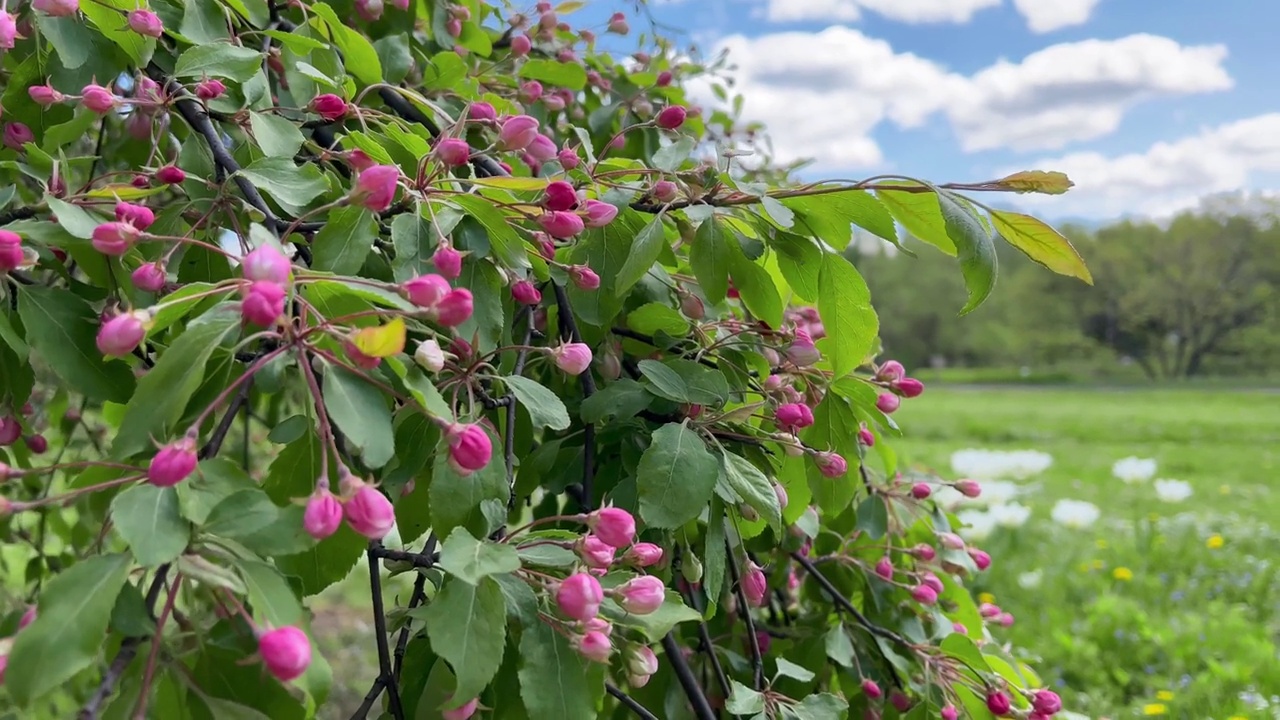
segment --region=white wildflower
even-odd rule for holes
[[[1031,514],[1031,509],[1019,503],[1011,503],[992,506],[988,511],[997,526],[1009,528],[1019,528],[1027,522]]]
[[[1140,458],[1132,456],[1116,461],[1112,467],[1112,474],[1117,478],[1128,484],[1145,482],[1153,478],[1157,470],[1156,460]]]
[[[1183,481],[1171,479],[1156,479],[1154,482],[1154,489],[1157,496],[1161,501],[1172,503],[1182,502],[1190,497],[1193,491],[1189,483]]]
[[[996,527],[995,519],[992,515],[986,512],[975,510],[966,510],[958,514],[957,518],[963,526],[956,532],[968,541],[979,542],[988,538]]]
[[[1087,528],[1097,521],[1101,514],[1099,508],[1095,505],[1086,501],[1063,499],[1057,502],[1051,512],[1051,516],[1054,521],[1068,528],[1079,529]]]

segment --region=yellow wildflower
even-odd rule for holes
[[[1220,494],[1227,495],[1231,493],[1231,486],[1224,484],[1219,487]],[[1241,720],[1245,720],[1242,717]]]
[[[987,603],[994,604],[996,600],[995,596],[988,592],[983,592],[978,595],[978,599],[980,603]]]
[[[1232,715],[1234,716],[1230,716],[1227,720],[1249,720],[1247,717],[1238,715]]]
[[[1118,567],[1114,569],[1112,574],[1115,579],[1119,581],[1131,581],[1133,578],[1133,573],[1128,567]]]
[[[1206,546],[1210,549],[1219,549],[1223,547],[1225,543],[1224,539],[1220,534],[1215,534],[1206,539]]]
[[[1104,566],[1104,562],[1099,559],[1094,559],[1091,564],[1092,569],[1097,570],[1101,570]]]
[[[1160,514],[1153,512],[1148,514],[1148,518],[1150,522],[1157,522],[1160,518]]]
[[[1174,693],[1170,691],[1164,690],[1166,691],[1158,691],[1156,696],[1158,700],[1165,701],[1172,701],[1174,698]]]
[[[1099,538],[1095,540],[1095,545],[1097,549],[1102,550],[1107,549],[1108,545],[1107,541],[1103,538]]]
[[[1168,709],[1167,706],[1161,703],[1150,703],[1143,706],[1143,714],[1147,716],[1155,716],[1167,714]]]

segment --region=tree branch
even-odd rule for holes
[[[739,611],[747,627],[748,637],[748,647],[750,651],[753,671],[753,689],[758,691],[764,688],[764,678],[763,659],[753,617],[743,589],[734,551],[726,537],[725,548],[729,560],[727,564],[734,587]]]
[[[710,705],[700,684],[685,659],[673,633],[669,633],[662,638],[663,649],[678,679],[688,698],[694,713],[699,720],[716,720],[716,716]]]
[[[852,615],[857,623],[871,634],[894,642],[914,651],[914,645],[900,635],[873,623],[844,597],[825,575],[815,566],[813,562],[797,551],[790,555],[812,576],[840,608]]]
[[[94,693],[77,715],[77,720],[97,720],[107,699],[111,696],[116,684],[136,656],[145,636],[133,636],[125,638]],[[154,619],[154,613],[152,609],[157,601],[162,590],[170,566],[165,564],[158,567],[154,578],[147,592],[145,603],[149,615]]]
[[[620,689],[611,683],[606,682],[606,691],[623,705],[629,709],[643,720],[658,720],[658,718],[632,698]]]
[[[387,636],[386,619],[383,600],[379,565],[375,549],[381,547],[378,541],[370,541],[367,556],[369,567],[371,593],[379,667],[379,680],[388,693],[389,711],[395,720],[406,720],[395,678]]]
[[[583,475],[578,499],[583,511],[590,511],[594,508],[593,493],[593,486],[595,463],[595,423],[586,423],[584,429],[584,450]],[[582,343],[582,337],[579,331],[566,290],[562,285],[552,282],[558,308],[558,319],[561,337],[576,343]],[[596,386],[589,368],[579,376],[581,382],[584,399],[596,394]]]

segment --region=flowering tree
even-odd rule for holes
[[[0,11],[6,75],[0,263],[6,297],[0,330],[5,615],[0,627],[1,690],[24,717],[311,718],[325,702],[335,671],[314,648],[305,603],[367,557],[379,670],[356,717],[653,718],[1046,717],[1061,703],[996,637],[1009,614],[975,606],[963,583],[992,559],[951,532],[954,519],[928,499],[942,485],[973,495],[975,483],[901,477],[887,439],[900,433],[891,413],[925,389],[894,361],[875,361],[879,323],[862,276],[841,254],[856,226],[896,243],[896,222],[959,260],[973,310],[994,287],[997,236],[1058,273],[1090,277],[1068,241],[1035,218],[989,209],[958,191],[1064,192],[1071,183],[1057,173],[1029,172],[986,183],[937,185],[904,177],[798,185],[766,162],[741,168],[733,156],[755,141],[731,113],[691,107],[683,83],[709,72],[656,39],[621,61],[595,48],[631,42],[621,12],[595,31],[570,24],[577,2],[524,15],[475,0],[269,4],[260,0],[38,1]],[[414,575],[404,607],[383,606],[382,569]],[[401,548],[381,543],[397,527]]]

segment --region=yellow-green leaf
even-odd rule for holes
[[[1077,278],[1092,285],[1092,276],[1082,258],[1066,237],[1045,223],[1031,216],[1007,211],[991,211],[990,215],[997,230],[1004,239],[1036,262],[1059,274]]]
[[[370,357],[383,358],[392,356],[403,351],[405,345],[406,331],[405,323],[402,318],[397,317],[383,326],[363,328],[356,333],[353,342],[362,353]]]
[[[930,192],[912,192],[897,190],[876,190],[876,196],[895,219],[913,236],[936,247],[950,256],[956,256],[957,250],[954,242],[948,235],[936,195]]]
[[[1056,195],[1066,193],[1074,184],[1065,173],[1054,171],[1022,171],[1010,175],[993,183],[1018,193],[1038,193]]]
[[[520,177],[504,177],[475,178],[466,180],[468,183],[485,187],[489,187],[519,191],[539,191],[544,189],[551,180],[547,178]]]

